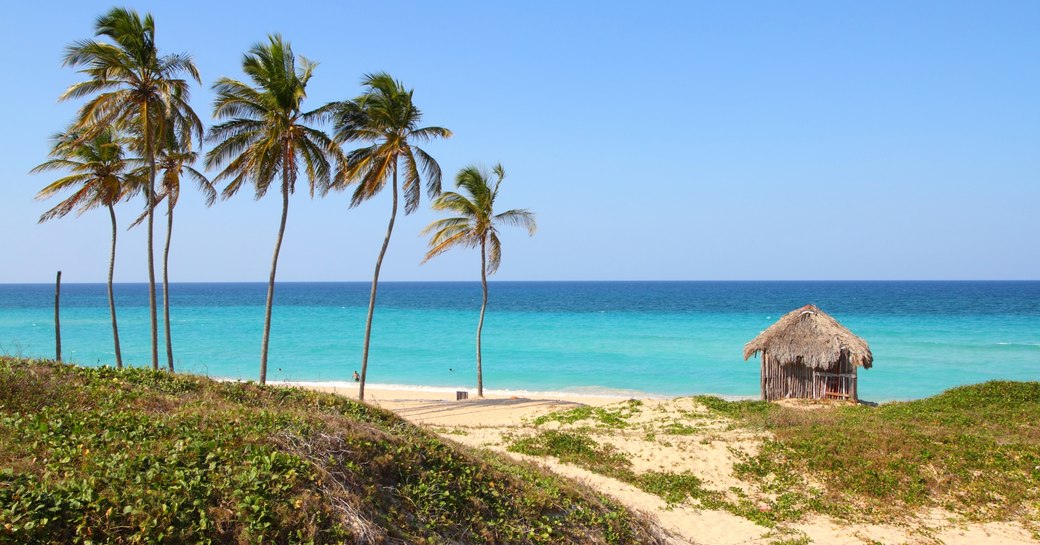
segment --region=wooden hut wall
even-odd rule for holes
[[[761,384],[762,400],[773,400],[791,398],[802,398],[815,399],[822,398],[824,388],[822,384],[816,384],[813,370],[801,365],[782,365],[767,353],[762,353],[761,378]],[[838,363],[826,371],[853,375],[850,391],[851,399],[857,399],[857,369],[850,361],[847,354],[843,352]]]
[[[814,398],[813,385],[813,370],[801,365],[782,365],[776,360],[767,354],[762,354],[761,382],[763,399],[768,400],[791,398]]]

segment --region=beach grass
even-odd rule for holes
[[[0,543],[84,542],[299,543],[376,542],[387,539],[418,543],[657,543],[659,538],[647,520],[594,493],[537,468],[449,444],[383,410],[334,395],[247,383],[215,382],[204,378],[138,369],[89,368],[0,357]]]
[[[808,403],[803,406],[754,401],[726,401],[713,396],[679,399],[648,412],[633,400],[602,407],[579,407],[542,415],[532,421],[528,433],[508,437],[507,451],[533,456],[549,457],[628,484],[663,499],[669,506],[688,505],[703,509],[725,511],[784,534],[809,515],[823,515],[849,523],[899,523],[920,515],[926,508],[937,508],[970,522],[1018,521],[1035,530],[1040,504],[1040,382],[992,382],[953,389],[928,399],[872,406],[841,403]],[[696,472],[680,466],[659,470],[636,467],[629,454],[614,447],[616,436],[625,435],[649,448],[672,448],[672,441],[731,444],[738,437],[756,437],[754,449],[728,447],[735,460],[731,469],[740,486],[721,486],[704,482]]]
[[[771,437],[756,456],[749,456],[735,468],[739,475],[774,490],[790,490],[807,474],[825,485],[825,497],[817,505],[847,505],[864,515],[893,516],[924,507],[941,507],[972,520],[1031,520],[1040,512],[1040,383],[995,381],[952,389],[936,396],[916,401],[889,403],[876,407],[861,405],[809,410],[758,401],[727,402],[710,396],[697,398],[714,412],[732,418],[740,425],[769,432]]]
[[[534,419],[532,423],[536,428],[550,424],[565,426],[561,428],[541,429],[531,435],[511,438],[506,451],[530,456],[549,457],[629,484],[643,491],[658,496],[672,507],[688,502],[705,509],[726,511],[772,529],[782,523],[798,520],[812,499],[797,492],[787,491],[767,497],[752,497],[741,488],[724,491],[710,489],[693,471],[636,470],[628,457],[609,444],[597,440],[638,426],[632,419],[642,411],[642,401],[629,400],[609,407],[581,407],[550,413]],[[657,435],[690,435],[695,428],[677,422],[661,421],[656,425],[643,430],[643,439],[666,446],[667,441]],[[691,415],[696,420],[701,415]]]

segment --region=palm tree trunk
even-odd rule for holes
[[[174,373],[174,366],[170,322],[169,299],[168,276],[168,259],[169,255],[173,224],[173,202],[169,195],[167,195],[168,209],[168,217],[166,237],[163,258],[163,299],[164,331],[166,343],[166,349],[168,365],[168,371]]]
[[[481,240],[481,278],[483,294],[482,305],[478,325],[476,339],[477,377],[477,397],[483,397],[482,366],[481,343],[482,328],[488,299],[486,255],[486,237]]]
[[[146,194],[148,210],[147,229],[147,243],[149,287],[149,299],[152,365],[152,370],[158,370],[158,336],[155,275],[153,243],[156,168],[148,108],[147,103],[143,103],[142,108],[145,145],[145,153],[149,166],[149,186]]]
[[[61,350],[60,319],[60,295],[61,271],[59,270],[56,274],[56,278],[54,304],[55,332],[55,337],[56,355],[55,359],[58,363],[62,361]]]
[[[117,322],[113,288],[114,267],[115,259],[117,235],[117,224],[113,206],[109,203],[108,207],[112,226],[112,236],[107,288],[108,288],[108,297],[112,324],[116,366],[117,370],[123,368]]]
[[[395,222],[398,205],[397,170],[396,163],[393,169],[392,200],[392,212],[386,235],[376,262],[366,322],[361,369],[361,375],[359,387],[359,400],[363,400],[366,380],[371,331],[373,317],[378,285],[378,281],[381,265],[387,249]]]
[[[265,318],[261,349],[260,376],[259,381],[262,386],[266,383],[268,352],[270,329],[277,263],[286,225],[289,200],[289,183],[287,171],[283,167],[283,177],[282,190],[283,204],[280,225],[275,246],[269,280],[265,313]]]

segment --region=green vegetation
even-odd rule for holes
[[[564,411],[558,411],[537,417],[533,422],[537,427],[549,422],[557,422],[561,424],[572,424],[576,422],[587,420],[596,420],[598,426],[602,427],[619,429],[629,427],[627,420],[641,411],[642,404],[641,400],[629,399],[622,406],[615,408],[610,408],[586,406],[581,406]]]
[[[600,445],[587,435],[579,433],[548,430],[537,435],[514,441],[506,450],[533,456],[553,456],[565,463],[570,463],[607,476],[617,476],[627,471],[631,463],[610,447]]]
[[[439,196],[432,204],[433,209],[458,214],[457,216],[434,221],[423,230],[420,234],[433,234],[429,243],[430,248],[423,262],[454,247],[479,247],[481,254],[482,303],[476,336],[477,386],[477,397],[483,397],[481,338],[488,297],[487,275],[496,273],[501,261],[501,245],[497,229],[503,224],[526,227],[530,237],[537,231],[533,212],[522,209],[514,209],[496,214],[493,209],[505,172],[500,163],[492,169],[497,179],[492,188],[491,173],[475,166],[463,168],[456,176],[456,186],[466,193],[447,192]]]
[[[997,381],[951,389],[933,398],[910,402],[885,404],[879,407],[857,406],[834,407],[824,410],[804,410],[763,402],[728,402],[708,397],[698,398],[715,412],[735,419],[743,425],[769,431],[775,439],[766,442],[759,454],[736,466],[739,475],[778,490],[796,487],[806,473],[826,485],[825,496],[817,505],[861,505],[865,514],[891,515],[922,506],[940,506],[978,520],[1031,518],[1040,510],[1040,383]]]
[[[659,496],[671,505],[676,505],[690,498],[699,500],[702,505],[706,503],[715,504],[719,498],[718,494],[712,494],[703,489],[701,479],[689,472],[680,473],[648,472],[639,476],[638,482],[643,490]]]
[[[694,426],[690,426],[679,422],[671,422],[665,424],[661,429],[662,432],[669,435],[694,435],[702,431],[702,429]]]
[[[798,537],[781,539],[777,541],[773,541],[770,545],[810,545],[814,542],[807,536],[802,536]]]
[[[218,383],[202,378],[135,369],[81,368],[59,364],[0,358],[0,543],[316,543],[404,541],[415,543],[659,543],[649,525],[610,502],[534,468],[448,445],[384,411],[332,395],[245,383]]]
[[[691,426],[689,420],[705,421],[705,414],[679,410],[675,417],[659,418],[635,431],[629,419],[641,410],[637,404],[598,408],[580,407],[539,417],[534,424],[559,423],[558,427],[511,441],[508,450],[535,456],[548,456],[630,484],[676,505],[689,501],[696,506],[729,512],[778,531],[788,531],[786,523],[799,520],[807,513],[823,514],[846,520],[897,520],[926,507],[940,507],[974,520],[1009,520],[1034,521],[1040,510],[1040,383],[992,382],[955,389],[925,400],[874,407],[841,405],[808,409],[757,401],[728,402],[715,397],[695,398],[723,421],[705,422],[706,427]],[[721,426],[741,434],[752,429],[769,433],[755,454],[730,448],[739,457],[733,473],[747,484],[725,490],[710,490],[694,472],[635,471],[627,455],[596,439],[615,433],[633,433],[647,442],[665,445],[662,436],[690,441]]]
[[[579,431],[546,430],[533,436],[514,440],[506,449],[512,452],[534,456],[552,456],[565,463],[569,463],[596,473],[623,481],[647,492],[659,496],[672,506],[680,504],[690,498],[703,508],[725,510],[771,528],[780,522],[799,519],[803,512],[804,498],[793,494],[781,495],[762,509],[741,491],[733,491],[736,499],[732,499],[724,493],[704,488],[701,479],[690,472],[675,473],[651,471],[638,473],[631,468],[631,461],[608,445],[600,445],[586,433]],[[566,414],[570,411],[555,414]]]

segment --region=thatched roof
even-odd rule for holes
[[[778,321],[745,345],[744,350],[745,360],[762,352],[783,364],[799,363],[813,369],[826,369],[839,359],[843,351],[847,352],[850,361],[853,365],[868,368],[872,366],[873,357],[867,343],[814,305],[806,305],[781,317]]]

